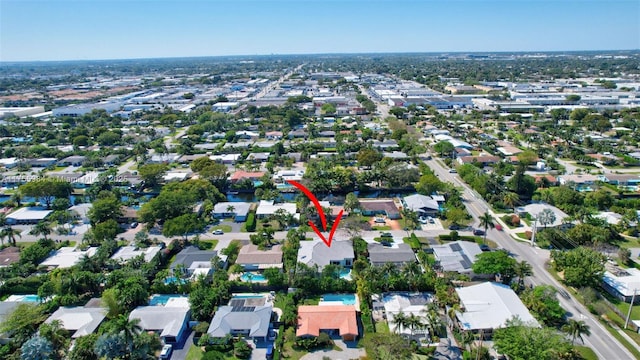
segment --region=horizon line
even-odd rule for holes
[[[640,52],[640,47],[633,49],[617,49],[595,50],[540,50],[490,51],[422,51],[374,52],[335,52],[313,53],[281,53],[259,54],[239,54],[219,55],[167,56],[145,57],[117,58],[76,59],[46,60],[0,60],[0,64],[42,63],[86,62],[126,61],[145,60],[163,60],[196,59],[226,58],[241,57],[253,58],[258,57],[297,56],[325,56],[330,55],[334,56],[341,55],[396,55],[443,54],[531,54],[570,53],[595,53],[618,52]]]

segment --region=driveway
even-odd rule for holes
[[[185,360],[188,352],[190,348],[193,343],[194,332],[190,330],[189,336],[182,342],[178,344],[173,345],[172,355],[170,359],[175,360]]]
[[[338,339],[334,339],[335,345],[339,347],[343,351],[329,350],[320,350],[304,355],[300,360],[322,360],[327,357],[333,360],[340,360],[359,359],[362,357],[366,356],[366,352],[364,348],[356,348],[356,342],[352,342],[346,343],[343,341]]]

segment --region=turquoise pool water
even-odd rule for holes
[[[321,299],[322,301],[341,302],[345,305],[354,305],[355,303],[355,294],[324,294]]]
[[[349,269],[341,269],[339,275],[340,278],[343,279],[350,279],[351,270]]]
[[[263,185],[263,181],[258,180],[254,180],[256,181],[253,181],[253,186],[257,188],[258,187],[262,185]]]
[[[177,297],[183,297],[180,295],[155,295],[149,300],[149,305],[154,306],[164,306],[168,302],[170,298]]]
[[[231,298],[234,299],[245,299],[258,298],[262,298],[265,296],[261,295],[235,295]]]
[[[171,276],[173,277],[167,277],[164,281],[165,285],[174,284],[186,284],[187,282],[187,280],[183,279],[179,279],[175,277]]]
[[[41,299],[40,298],[38,295],[25,295],[23,299],[23,301],[28,302],[40,302]]]
[[[267,280],[264,276],[263,274],[249,273],[245,273],[240,277],[243,282],[266,282]]]

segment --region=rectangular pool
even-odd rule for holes
[[[355,294],[326,294],[321,297],[321,301],[324,302],[342,302],[342,304],[347,305],[355,305],[356,301],[356,297]]]

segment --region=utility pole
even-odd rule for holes
[[[636,294],[636,291],[639,289],[634,289],[634,290],[631,302],[629,308],[628,313],[626,319],[624,328],[627,329],[628,323],[630,319],[630,317]]]
[[[535,244],[535,238],[537,226],[537,218],[534,218],[533,226],[532,231],[531,244],[532,248]]]

